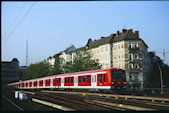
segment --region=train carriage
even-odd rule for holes
[[[126,81],[126,77],[125,70],[117,68],[110,68],[112,69],[108,69],[96,70],[88,71],[72,73],[56,75],[45,77],[35,79],[27,80],[9,84],[7,85],[15,87],[19,89],[41,89],[41,88],[45,89],[49,88],[56,89],[87,89],[91,91],[112,91],[116,89],[120,89],[124,88],[127,84]]]

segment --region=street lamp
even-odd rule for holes
[[[162,74],[161,67],[159,65],[158,63],[158,65],[160,72],[161,84],[161,92],[159,93],[163,94],[163,85],[162,78]]]

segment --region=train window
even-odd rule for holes
[[[22,83],[22,87],[24,87],[24,83]]]
[[[38,86],[37,85],[37,81],[34,82],[34,87]]]
[[[32,82],[29,82],[29,87],[32,87]]]
[[[81,81],[82,77],[80,75],[79,79],[79,83],[81,83]]]
[[[49,83],[50,86],[50,79],[48,79]]]
[[[87,76],[87,82],[90,82],[90,76]]]
[[[53,79],[53,84],[57,83],[56,82],[56,79]]]
[[[43,86],[43,80],[42,80],[40,81],[39,82],[39,86]]]
[[[65,83],[67,83],[66,77],[65,79]]]
[[[86,81],[86,76],[83,76],[83,83],[87,82]]]
[[[73,83],[73,77],[71,77],[71,83]]]
[[[98,82],[102,82],[102,75],[99,75],[98,78]]]
[[[58,83],[58,79],[55,80],[56,84]]]
[[[103,80],[105,83],[105,73],[104,76]]]
[[[68,79],[68,83],[70,83],[70,76]]]
[[[61,79],[60,77],[59,80],[59,84],[61,80]]]
[[[26,83],[26,87],[28,87],[28,83]]]

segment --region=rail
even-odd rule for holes
[[[169,102],[169,98],[155,97],[140,96],[128,95],[122,95],[108,94],[101,94],[91,93],[77,92],[72,92],[58,91],[48,91],[42,90],[42,92],[58,93],[64,93],[75,94],[90,95],[104,96],[107,97],[113,97],[117,99],[119,98],[130,99],[138,99],[147,100],[151,100],[152,102],[157,101],[162,101],[162,103]]]

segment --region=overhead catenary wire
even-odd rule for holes
[[[16,26],[7,37],[6,39],[2,44],[2,46],[6,43],[11,36],[16,30],[21,23],[25,18],[31,10],[35,4],[37,2],[34,2],[31,6],[26,13],[21,19]]]
[[[26,2],[25,2],[19,11],[14,20],[16,22],[17,19],[24,8],[26,4]]]
[[[13,25],[16,23],[17,19],[21,13],[24,8],[26,4],[26,1],[20,9],[18,13],[14,19],[13,23],[10,25],[9,30],[8,30],[3,34],[6,34],[11,30]]]

